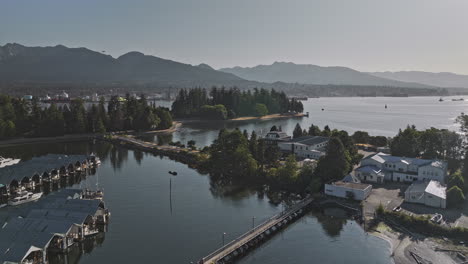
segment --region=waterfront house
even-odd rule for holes
[[[372,186],[369,184],[360,183],[359,179],[350,174],[343,178],[343,180],[334,182],[329,184],[325,184],[325,194],[341,198],[346,198],[361,201],[366,199],[370,194],[372,190]]]
[[[446,187],[441,184],[441,183],[437,181],[432,180],[430,181],[422,181],[414,182],[405,192],[405,201],[410,203],[414,203],[425,204],[423,205],[439,208],[446,208]]]
[[[392,156],[381,152],[368,156],[361,161],[360,167],[355,170],[355,174],[363,181],[376,182],[390,181],[401,182],[428,181],[433,180],[444,183],[447,173],[447,165],[446,161],[411,158]]]
[[[304,159],[306,158],[313,159],[318,159],[326,154],[326,148],[328,144],[329,138],[320,136],[305,136],[297,138],[291,140],[278,143],[278,146],[282,152],[294,154],[296,157]]]
[[[291,140],[291,136],[287,135],[285,132],[279,131],[269,131],[263,139],[266,144],[269,145],[278,145],[279,142],[283,142]]]

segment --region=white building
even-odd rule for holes
[[[446,187],[441,184],[440,182],[431,180],[432,181],[420,182],[416,182],[411,185],[405,192],[405,202],[424,204],[424,205],[439,208],[446,208]]]
[[[328,144],[329,138],[325,137],[317,136],[305,136],[297,138],[291,140],[278,143],[280,150],[284,152],[288,152],[294,154],[300,158],[318,159],[326,154],[326,147]]]
[[[366,184],[355,182],[354,181],[353,177],[348,175],[341,181],[334,182],[330,184],[325,184],[325,194],[336,197],[352,199],[356,200],[361,201],[367,198],[370,194],[372,190],[372,186],[370,184]],[[347,180],[348,177],[352,181]]]
[[[361,162],[361,166],[355,170],[355,174],[363,181],[378,182],[383,182],[383,179],[387,181],[405,182],[424,181],[434,180],[443,183],[447,174],[447,164],[445,161],[435,160],[430,160],[414,158],[397,157],[382,153],[378,153],[364,158]]]

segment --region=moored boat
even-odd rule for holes
[[[23,191],[18,194],[19,195],[15,197],[8,201],[8,205],[13,206],[15,206],[38,200],[38,199],[42,197],[43,193],[35,193]]]
[[[0,168],[7,167],[5,166],[10,166],[16,164],[20,162],[20,159],[5,158],[0,156]]]
[[[89,158],[90,161],[92,161],[90,162],[96,166],[100,165],[101,163],[100,159],[93,153],[92,153]]]

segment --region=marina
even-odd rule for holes
[[[95,170],[100,163],[99,159],[92,155],[88,157],[83,155],[76,155],[72,156],[64,155],[50,155],[39,158],[34,158],[26,162],[16,164],[6,168],[0,169],[0,183],[0,206],[5,207],[6,205],[15,206],[38,200],[42,196],[44,191],[49,192],[55,188],[63,187],[69,184],[73,184],[80,181],[82,176],[86,176],[91,170]],[[36,171],[32,176],[24,176],[31,173],[31,171]],[[37,171],[44,171],[41,174]],[[54,166],[60,166],[58,169]]]
[[[90,236],[98,234],[109,221],[110,213],[101,199],[87,199],[79,189],[65,189],[52,194],[32,205],[17,217],[12,217],[9,221],[5,222],[0,230],[0,263],[43,264],[48,263],[49,255],[58,252],[66,252],[68,248]]]

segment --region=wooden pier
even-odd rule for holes
[[[280,213],[272,217],[236,239],[213,252],[199,261],[197,262],[200,264],[213,264],[230,263],[246,254],[253,249],[265,241],[273,235],[289,224],[295,221],[305,214],[306,210],[311,204],[313,200],[312,198],[307,198],[294,205],[286,211]]]

